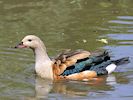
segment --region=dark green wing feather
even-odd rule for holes
[[[87,58],[79,60],[77,63],[70,67],[65,70],[61,75],[68,75],[80,72],[85,70],[89,70],[91,67],[99,64],[105,61],[110,60],[110,57],[108,52],[106,51],[105,51],[99,55],[93,55]]]

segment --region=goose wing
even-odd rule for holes
[[[94,53],[92,53],[92,55],[84,59],[80,60],[78,60],[75,64],[70,67],[66,68],[66,70],[64,70],[64,72],[60,75],[66,76],[76,73],[80,73],[80,72],[88,70],[92,70],[93,68],[91,67],[96,66],[104,62],[108,62],[106,61],[110,60],[110,57],[108,52],[107,51],[103,51],[105,52],[99,53],[99,55]]]
[[[67,68],[72,66],[78,62],[78,61],[89,57],[91,54],[90,52],[83,50],[78,50],[72,51],[69,50],[65,51],[61,53],[56,57],[55,58],[53,62],[54,62],[53,67],[54,74],[59,75],[61,75],[66,69]]]

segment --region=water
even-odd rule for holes
[[[133,60],[133,13],[133,0],[99,0],[101,1],[93,0],[0,0],[0,100],[37,100],[35,99],[45,100],[49,99],[50,100],[89,100],[87,99],[96,100],[133,100],[133,66],[132,68]],[[13,48],[24,36],[29,34],[34,34],[40,37],[44,41],[47,48],[50,56],[54,56],[61,51],[65,49],[73,49],[73,50],[81,48],[83,49],[92,51],[98,49],[107,49],[111,52],[113,59],[122,58],[120,57],[129,56],[131,61],[130,64],[119,66],[116,71],[111,75],[102,77],[100,82],[90,82],[72,81],[68,81],[52,82],[48,80],[44,80],[34,76],[34,58],[33,54],[31,50],[22,50]],[[108,40],[110,44],[105,44],[97,41],[97,39],[101,39],[104,38]]]

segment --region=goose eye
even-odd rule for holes
[[[27,40],[30,42],[33,40],[29,39]]]

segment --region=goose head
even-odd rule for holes
[[[34,35],[28,35],[24,37],[20,43],[16,46],[14,47],[17,48],[29,48],[33,49],[45,47],[44,48],[46,47],[44,45],[40,38]]]
[[[20,43],[16,46],[14,47],[17,48],[31,48],[33,50],[35,57],[35,70],[37,74],[43,78],[53,79],[52,65],[53,63],[47,54],[45,45],[43,43],[40,38],[34,35],[28,35],[24,37]]]

